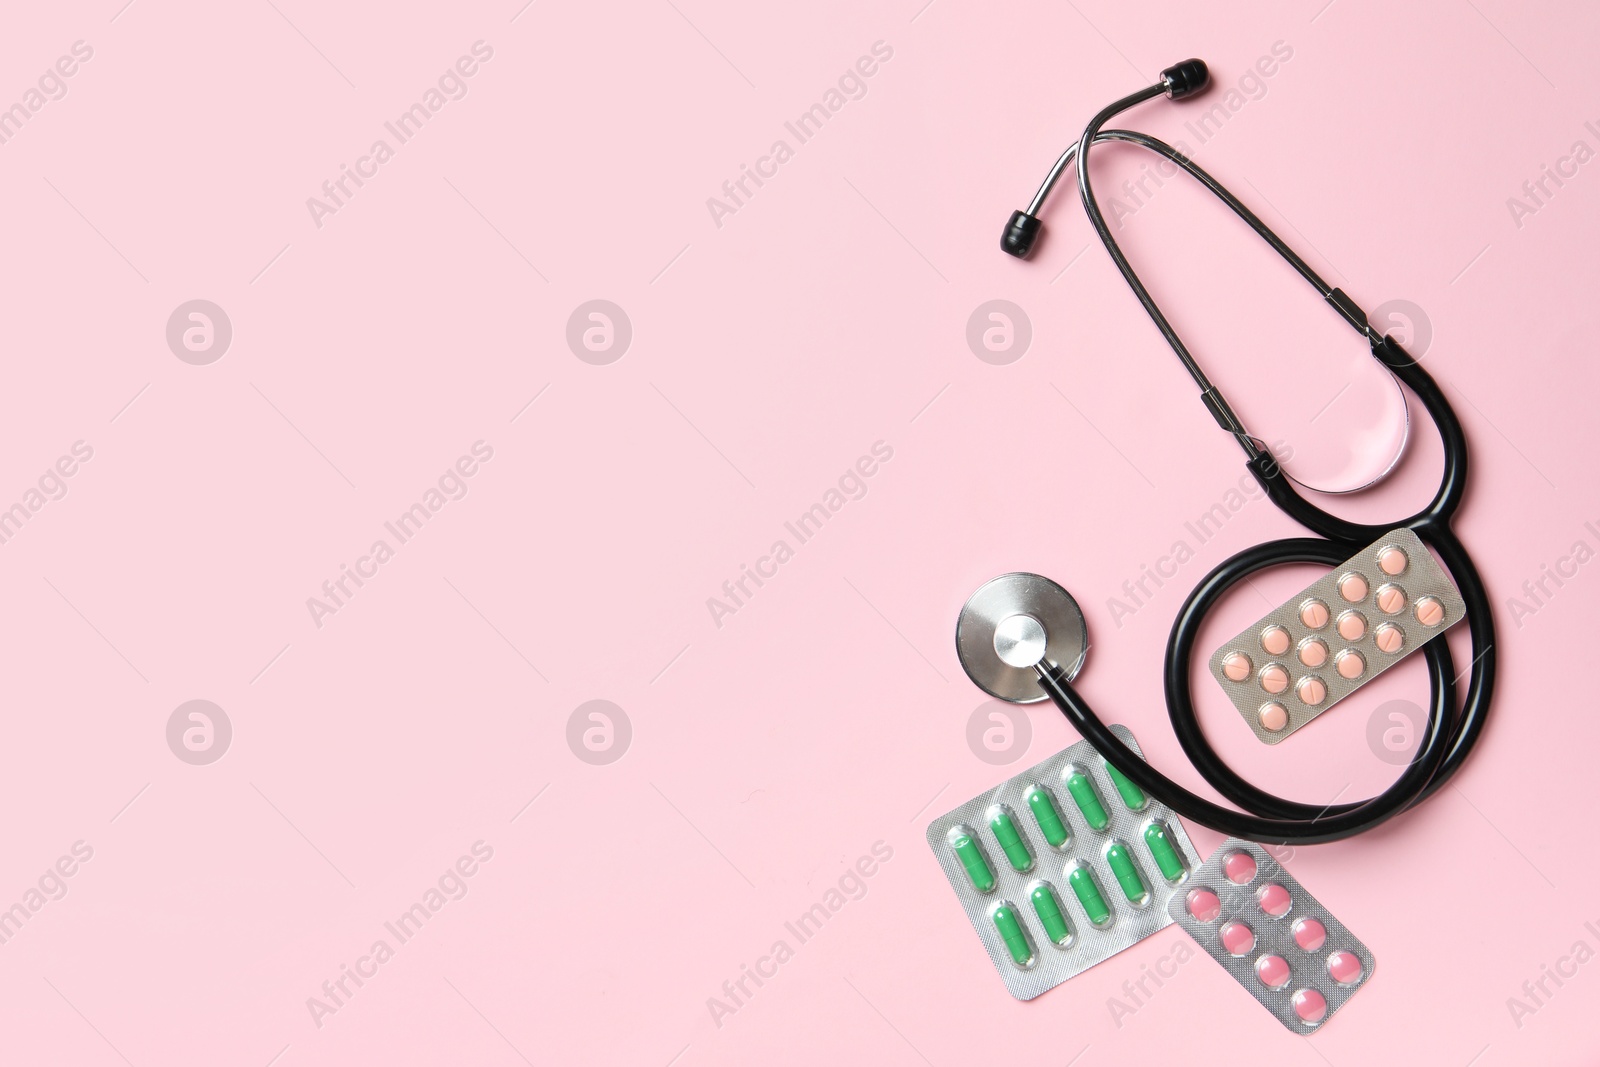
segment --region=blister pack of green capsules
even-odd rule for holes
[[[1008,990],[1019,1000],[1031,999],[1173,923],[1168,907],[1200,860],[1174,812],[1153,800],[1108,764],[1088,742],[1080,742],[935,819],[927,828],[928,842]],[[1111,730],[1142,758],[1142,752],[1126,727],[1112,725]]]

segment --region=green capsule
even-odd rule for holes
[[[1148,804],[1148,799],[1141,789],[1111,763],[1107,760],[1104,765],[1108,773],[1127,808],[1133,811],[1142,811]]]
[[[991,890],[995,884],[994,875],[977,842],[966,831],[958,830],[950,840],[951,847],[961,862],[975,888],[980,892],[985,893]]]
[[[1057,945],[1063,945],[1070,939],[1071,931],[1067,920],[1061,910],[1055,894],[1048,884],[1039,884],[1031,891],[1031,898],[1034,909],[1050,940]]]
[[[1109,819],[1092,782],[1088,777],[1079,771],[1073,770],[1066,780],[1067,787],[1089,826],[1096,831],[1105,829],[1109,823]]]
[[[1025,966],[1033,959],[1033,953],[1013,908],[1008,904],[1001,904],[992,912],[992,921],[1000,934],[1014,962],[1021,966]]]
[[[1057,810],[1049,793],[1041,787],[1036,786],[1031,788],[1027,796],[1027,802],[1044,837],[1051,846],[1059,848],[1066,843],[1070,835]]]
[[[1120,842],[1115,842],[1106,850],[1106,860],[1123,891],[1124,895],[1131,903],[1138,903],[1146,898],[1148,891],[1143,879],[1126,846]]]
[[[1069,884],[1091,923],[1097,926],[1103,926],[1110,920],[1110,910],[1103,897],[1091,870],[1085,866],[1078,866],[1068,876]]]
[[[1034,859],[1013,820],[1009,810],[1003,807],[996,807],[990,817],[989,824],[996,839],[1011,865],[1016,871],[1023,872],[1031,868]]]
[[[1166,826],[1159,822],[1153,822],[1143,831],[1144,840],[1163,877],[1170,882],[1175,882],[1184,875],[1186,866],[1181,856],[1173,845]]]

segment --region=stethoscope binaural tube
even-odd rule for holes
[[[1161,81],[1111,104],[1093,118],[1078,141],[1061,156],[1027,210],[1015,212],[1002,235],[1002,249],[1024,259],[1043,227],[1037,214],[1057,180],[1074,161],[1080,200],[1102,243],[1134,293],[1200,389],[1207,411],[1243,448],[1251,474],[1280,510],[1326,540],[1299,538],[1264,543],[1230,557],[1208,574],[1190,595],[1174,622],[1164,664],[1164,685],[1170,719],[1185,753],[1209,784],[1244,811],[1235,811],[1192,793],[1143,762],[1107,728],[1058,667],[1042,661],[1036,668],[1041,687],[1080,733],[1136,784],[1182,815],[1230,835],[1274,843],[1312,843],[1335,840],[1367,830],[1429,797],[1458,770],[1485,728],[1495,677],[1495,636],[1491,605],[1477,569],[1448,524],[1464,497],[1468,464],[1466,440],[1458,418],[1435,381],[1390,337],[1377,333],[1358,304],[1324,280],[1224,186],[1172,146],[1140,132],[1101,129],[1116,114],[1161,95],[1176,99],[1199,92],[1209,81],[1204,63],[1194,59],[1164,70]],[[1382,524],[1361,524],[1332,514],[1308,501],[1263,445],[1249,433],[1206,375],[1143,285],[1106,224],[1087,174],[1090,147],[1108,141],[1130,142],[1165,157],[1216,195],[1303,276],[1368,343],[1374,358],[1418,397],[1439,431],[1445,463],[1438,492],[1426,507],[1406,519]],[[1267,567],[1300,562],[1336,564],[1395,527],[1411,528],[1442,557],[1465,601],[1474,657],[1460,714],[1455,711],[1456,673],[1442,633],[1422,647],[1430,675],[1431,699],[1425,733],[1417,753],[1391,787],[1367,800],[1318,806],[1280,798],[1245,781],[1226,764],[1206,740],[1194,711],[1189,678],[1193,647],[1206,614],[1236,583]]]

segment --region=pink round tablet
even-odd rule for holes
[[[1343,639],[1350,642],[1360,641],[1366,632],[1366,619],[1357,611],[1345,611],[1339,616],[1338,625],[1338,632]]]
[[[1248,656],[1240,652],[1234,651],[1225,655],[1222,661],[1222,669],[1225,676],[1230,680],[1236,682],[1243,682],[1251,673],[1252,665]]]
[[[1303,603],[1300,609],[1300,619],[1305,626],[1313,630],[1319,630],[1326,626],[1330,616],[1328,608],[1321,600],[1311,599]]]
[[[1445,615],[1443,606],[1438,600],[1432,597],[1423,597],[1417,602],[1416,615],[1418,622],[1425,626],[1431,627],[1439,624]]]
[[[1369,588],[1366,578],[1359,573],[1349,572],[1342,576],[1337,583],[1337,588],[1341,597],[1348,602],[1355,603],[1362,601],[1367,595]]]
[[[1216,894],[1205,888],[1197,888],[1190,891],[1186,898],[1187,909],[1192,918],[1201,922],[1212,922],[1220,915],[1220,901]]]
[[[1327,1003],[1322,994],[1314,989],[1301,989],[1293,994],[1292,1004],[1298,1018],[1308,1024],[1319,1024],[1327,1015]]]
[[[1348,680],[1353,680],[1362,676],[1365,670],[1365,659],[1358,651],[1347,649],[1340,652],[1336,660],[1336,669],[1340,676]]]
[[[1292,902],[1291,897],[1287,889],[1281,885],[1274,883],[1269,883],[1261,887],[1257,892],[1257,898],[1261,908],[1270,916],[1277,918],[1287,914],[1291,907]]]
[[[1321,922],[1313,918],[1302,918],[1295,923],[1292,929],[1292,933],[1297,946],[1304,951],[1311,952],[1319,950],[1326,941],[1326,930]]]
[[[1377,561],[1379,568],[1385,575],[1396,576],[1404,572],[1408,564],[1408,557],[1404,550],[1395,546],[1387,546],[1379,552]]]
[[[1383,623],[1374,631],[1374,641],[1379,650],[1388,654],[1394,654],[1401,650],[1404,644],[1404,634],[1400,629],[1392,624]]]
[[[1387,584],[1378,590],[1376,601],[1380,610],[1387,614],[1394,615],[1405,608],[1406,600],[1405,592],[1398,586],[1393,584]]]
[[[1272,694],[1281,693],[1288,685],[1289,675],[1287,669],[1278,664],[1269,664],[1260,671],[1260,684],[1265,691]]]
[[[1255,935],[1249,926],[1241,922],[1233,921],[1223,926],[1220,932],[1220,939],[1225,950],[1235,957],[1242,957],[1252,951],[1255,945]]]
[[[1226,857],[1223,864],[1223,870],[1227,878],[1236,885],[1246,885],[1253,880],[1257,872],[1257,865],[1255,859],[1249,852],[1235,851]]]
[[[1290,643],[1290,637],[1287,631],[1281,626],[1271,626],[1263,631],[1261,638],[1262,647],[1271,655],[1276,656],[1282,655],[1288,650]]]
[[[1297,695],[1304,704],[1314,707],[1323,703],[1327,695],[1326,684],[1319,678],[1312,676],[1308,676],[1301,679],[1296,688]]]
[[[1290,966],[1284,958],[1274,955],[1264,955],[1256,961],[1255,968],[1258,979],[1269,989],[1278,990],[1287,986],[1291,976]]]
[[[1274,733],[1281,731],[1286,727],[1288,720],[1287,712],[1283,705],[1276,702],[1268,702],[1260,708],[1258,714],[1259,720],[1263,728]]]
[[[1315,638],[1309,638],[1301,643],[1298,651],[1299,659],[1305,666],[1313,668],[1320,667],[1326,662],[1328,655],[1328,647],[1322,640]]]
[[[1342,985],[1350,985],[1360,980],[1363,973],[1362,963],[1354,954],[1346,951],[1336,951],[1329,956],[1327,962],[1328,973],[1333,980]]]

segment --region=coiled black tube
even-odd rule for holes
[[[1208,411],[1247,453],[1247,467],[1277,508],[1321,537],[1271,541],[1240,552],[1211,571],[1192,592],[1174,621],[1165,656],[1164,685],[1170,721],[1185,753],[1207,782],[1241,810],[1234,810],[1194,794],[1142,761],[1109,730],[1055,665],[1039,664],[1040,684],[1076,729],[1133,782],[1181,815],[1226,834],[1268,843],[1305,844],[1336,840],[1368,830],[1430,797],[1459,769],[1482,734],[1488,716],[1496,673],[1494,621],[1488,595],[1474,564],[1449,524],[1464,497],[1469,463],[1466,440],[1457,416],[1434,379],[1391,338],[1377,333],[1354,301],[1326,281],[1223,185],[1169,144],[1136,131],[1100,129],[1114,115],[1171,90],[1165,81],[1123,98],[1095,115],[1076,145],[1064,152],[1027,211],[1014,214],[1003,247],[1025,257],[1041,227],[1037,215],[1053,184],[1076,156],[1077,185],[1085,211],[1117,268],[1198,386]],[[1420,399],[1440,434],[1445,460],[1439,489],[1430,504],[1412,516],[1385,524],[1360,524],[1335,516],[1308,501],[1257,440],[1248,433],[1207,377],[1138,277],[1105,222],[1087,175],[1090,146],[1112,140],[1134,144],[1163,156],[1216,195],[1301,274],[1368,343],[1374,357]],[[1423,646],[1431,687],[1427,726],[1419,749],[1393,785],[1366,800],[1318,806],[1281,798],[1249,783],[1226,765],[1203,734],[1193,707],[1189,678],[1194,644],[1208,611],[1237,583],[1265,568],[1292,563],[1339,564],[1388,530],[1409,527],[1440,555],[1464,599],[1473,655],[1465,697],[1457,711],[1455,666],[1442,632]]]

